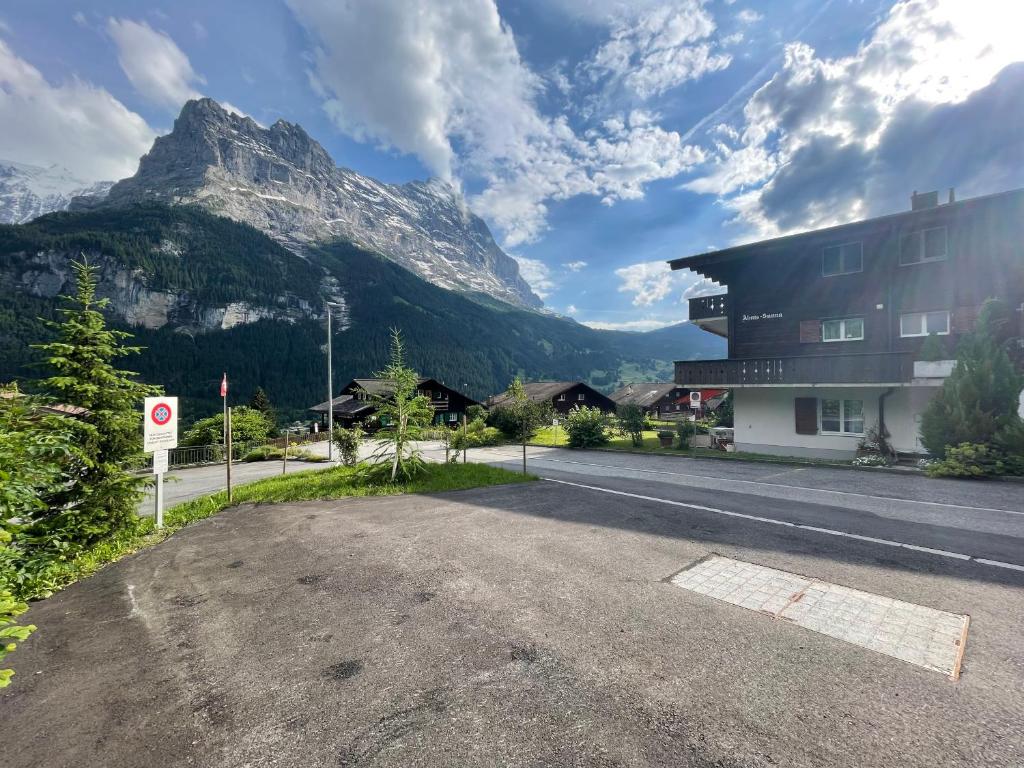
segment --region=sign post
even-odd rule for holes
[[[178,398],[161,396],[144,398],[144,452],[153,452],[153,473],[155,477],[155,520],[157,528],[163,528],[163,494],[162,479],[169,466],[168,450],[177,446]]]

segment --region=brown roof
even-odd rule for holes
[[[352,395],[342,395],[331,400],[332,409],[335,414],[341,414],[356,415],[365,410],[372,410],[374,407],[372,403],[355,399]],[[328,404],[326,401],[310,408],[310,411],[322,413],[326,413],[328,409]]]
[[[609,396],[618,404],[629,403],[635,403],[641,406],[648,407],[678,386],[675,382],[641,382],[633,384],[628,384]]]
[[[538,382],[530,382],[523,385],[527,398],[534,402],[544,402],[550,400],[574,387],[581,385],[591,389],[585,382],[577,381],[542,381]],[[510,399],[506,391],[488,398],[488,404],[493,407],[502,405]]]

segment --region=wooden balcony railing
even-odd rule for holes
[[[675,382],[679,385],[697,387],[712,386],[716,387],[821,384],[890,384],[910,382],[913,376],[913,355],[909,353],[864,353],[859,354],[690,361],[675,362]]]
[[[726,317],[728,310],[728,294],[720,294],[718,295],[706,296],[689,299],[689,319],[693,321],[712,318]]]

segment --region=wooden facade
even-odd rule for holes
[[[713,331],[727,326],[728,360],[677,362],[675,380],[680,385],[741,385],[910,382],[914,358],[928,334],[910,335],[907,329],[937,327],[951,358],[959,336],[970,330],[985,299],[1001,298],[1017,309],[1024,303],[1024,189],[1010,192],[930,207],[672,261],[673,269],[689,268],[728,288],[728,295],[690,299],[691,320]],[[1024,336],[1024,311],[1015,315]]]

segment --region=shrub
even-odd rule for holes
[[[284,454],[283,450],[270,445],[264,445],[251,449],[240,459],[244,462],[254,462],[278,459],[282,459]]]
[[[917,360],[931,362],[949,359],[949,353],[942,338],[936,334],[930,334],[922,345],[917,356]]]
[[[875,466],[888,465],[895,462],[896,453],[888,441],[888,434],[882,431],[878,422],[867,429],[863,437],[859,440],[857,450],[857,458],[853,462],[859,466]],[[861,459],[871,459],[870,463],[865,461],[857,461]]]
[[[567,413],[565,420],[565,425],[568,446],[574,448],[590,448],[607,444],[608,438],[606,431],[609,419],[601,410],[595,407],[582,407],[576,406]]]
[[[467,429],[465,436],[460,430],[452,433],[449,445],[452,450],[459,451],[470,448],[498,445],[504,440],[502,434],[498,429],[491,427],[486,427],[483,422],[479,420],[480,428],[475,430]]]
[[[273,425],[262,412],[247,406],[239,406],[231,408],[232,443],[265,443],[269,438]],[[223,445],[224,419],[223,412],[213,416],[197,421],[185,432],[180,443],[184,446]]]
[[[359,449],[363,436],[359,427],[354,426],[351,428],[336,428],[334,431],[334,443],[341,455],[341,461],[346,466],[353,466],[357,464],[359,460]]]
[[[696,433],[696,425],[689,420],[683,419],[677,424],[676,431],[677,440],[676,447],[682,450],[689,449],[691,437]]]
[[[982,444],[964,443],[948,447],[944,459],[930,464],[925,471],[932,477],[955,477],[978,478],[992,477],[1007,474],[1010,469],[1005,454],[993,446]]]
[[[15,640],[23,641],[37,628],[33,625],[18,625],[14,619],[27,610],[27,604],[15,599],[10,591],[6,589],[0,589],[0,662],[9,653],[15,650]],[[14,673],[13,670],[0,668],[0,688],[6,687]],[[5,546],[1,542],[0,547]]]
[[[646,416],[641,406],[635,403],[625,403],[618,406],[616,413],[617,427],[622,434],[629,436],[634,447],[641,447],[643,443],[643,432],[647,424]]]
[[[671,440],[675,438],[675,432],[670,429],[662,429],[657,431],[658,440]]]
[[[734,406],[732,392],[730,391],[725,397],[718,409],[716,416],[717,416],[719,426],[732,428],[734,425]]]
[[[473,404],[466,407],[466,416],[468,421],[485,420],[487,414],[486,410],[482,405]]]
[[[975,331],[962,339],[958,348],[955,368],[938,393],[931,401],[922,415],[921,442],[930,454],[943,459],[948,448],[966,443],[986,445],[992,443],[995,436],[1015,418],[1022,381],[1000,341],[1001,327],[1006,310],[1000,302],[989,301],[984,305]]]
[[[487,416],[486,424],[497,429],[510,440],[522,442],[525,423],[526,440],[533,439],[540,427],[550,423],[552,416],[552,409],[550,404],[545,402],[539,403],[527,400],[521,402],[497,407],[491,410]]]

